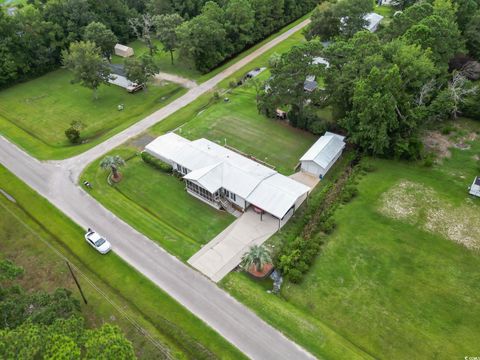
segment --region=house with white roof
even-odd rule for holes
[[[372,12],[365,15],[364,18],[367,22],[367,25],[364,27],[371,32],[376,32],[380,23],[384,17],[382,15]]]
[[[203,138],[191,141],[173,133],[168,133],[157,138],[145,147],[145,151],[157,158],[171,165],[176,172],[182,175],[186,185],[187,192],[214,207],[228,209],[232,207],[242,212],[252,205],[257,212],[270,214],[279,220],[279,226],[281,221],[286,221],[302,203],[306,198],[310,188],[292,179],[280,174],[274,170],[236,152]]]
[[[338,135],[327,131],[323,136],[319,138],[305,154],[300,159],[302,171],[313,175],[317,177],[323,178],[325,175],[341,155],[345,146],[344,136]]]

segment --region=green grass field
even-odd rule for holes
[[[468,143],[472,147],[466,150],[452,149],[452,156],[431,168],[416,164],[382,160],[372,160],[376,170],[363,177],[358,184],[359,194],[351,203],[340,207],[334,216],[338,226],[301,285],[286,283],[279,298],[264,292],[272,286],[270,282],[257,283],[242,274],[234,273],[225,278],[222,285],[238,299],[248,305],[266,320],[319,357],[334,358],[345,358],[343,343],[332,343],[328,334],[333,331],[366,357],[383,358],[427,358],[452,359],[479,352],[478,331],[480,324],[480,296],[477,290],[480,277],[480,252],[459,244],[469,238],[480,247],[479,225],[480,202],[467,194],[467,188],[478,173],[475,157],[480,151],[480,140]],[[459,135],[452,135],[453,140],[474,129],[479,134],[479,123],[465,122],[461,125],[469,130],[458,130]]]
[[[253,88],[242,86],[227,94],[229,102],[219,101],[207,108],[180,128],[176,133],[193,140],[203,137],[223,145],[225,141],[228,145],[254,156],[275,166],[280,173],[292,174],[300,158],[315,141],[316,137],[309,133],[292,127],[281,121],[270,119],[258,113],[256,106],[255,93]]]
[[[26,273],[22,282],[29,289],[39,289],[50,290],[60,286],[69,287],[79,297],[63,261],[37,237],[39,236],[59,250],[73,263],[77,265],[103,292],[156,339],[166,347],[175,358],[197,358],[210,359],[219,358],[240,359],[244,356],[220,336],[152,283],[134,270],[113,253],[103,256],[97,253],[86,244],[83,238],[83,230],[73,223],[50,204],[6,170],[0,166],[0,188],[15,198],[16,204],[10,201],[0,193],[0,232],[2,236],[0,243],[0,253],[26,268]],[[100,325],[105,321],[120,325],[134,345],[137,353],[142,359],[155,359],[162,358],[161,353],[122,316],[77,273],[81,284],[89,302],[89,306],[83,306],[83,311],[90,325]]]
[[[71,74],[65,70],[58,70],[28,82],[16,85],[0,92],[0,131],[11,140],[18,144],[34,156],[41,159],[64,158],[80,153],[103,141],[170,102],[185,92],[183,88],[173,84],[158,86],[151,85],[148,90],[132,94],[117,86],[100,86],[98,100],[93,100],[92,91],[77,84],[70,84]],[[85,126],[81,133],[86,142],[80,145],[71,146],[63,133],[73,121],[81,121]],[[124,104],[125,109],[121,112],[116,108],[120,104]]]
[[[120,154],[126,159],[133,156],[121,170],[124,176],[122,181],[114,186],[108,185],[105,171],[99,168],[98,161],[94,162],[82,176],[93,184],[91,195],[112,211],[174,255],[185,261],[232,222],[235,218],[227,213],[219,211],[187,194],[183,181],[175,177],[161,172],[144,163],[139,156],[135,156],[135,150],[123,148],[113,154]]]

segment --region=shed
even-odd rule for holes
[[[480,197],[480,176],[477,176],[474,180],[472,184],[469,189],[469,194],[473,195],[474,196]]]
[[[133,48],[120,44],[116,44],[114,48],[115,54],[115,55],[123,57],[130,57],[134,55],[134,51]]]
[[[345,137],[340,135],[329,132],[326,132],[323,136],[319,138],[315,144],[300,158],[301,166],[301,170],[317,177],[323,178],[325,175],[341,155],[346,144],[344,141]]]

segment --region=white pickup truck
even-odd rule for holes
[[[111,244],[102,236],[96,232],[89,228],[86,233],[85,236],[85,240],[93,247],[99,252],[102,254],[104,254],[108,253],[111,249]]]

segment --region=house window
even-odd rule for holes
[[[181,165],[177,164],[176,163],[176,167],[178,172],[182,172],[182,168]]]
[[[230,193],[230,198],[234,201],[236,201],[236,194],[232,193]]]

